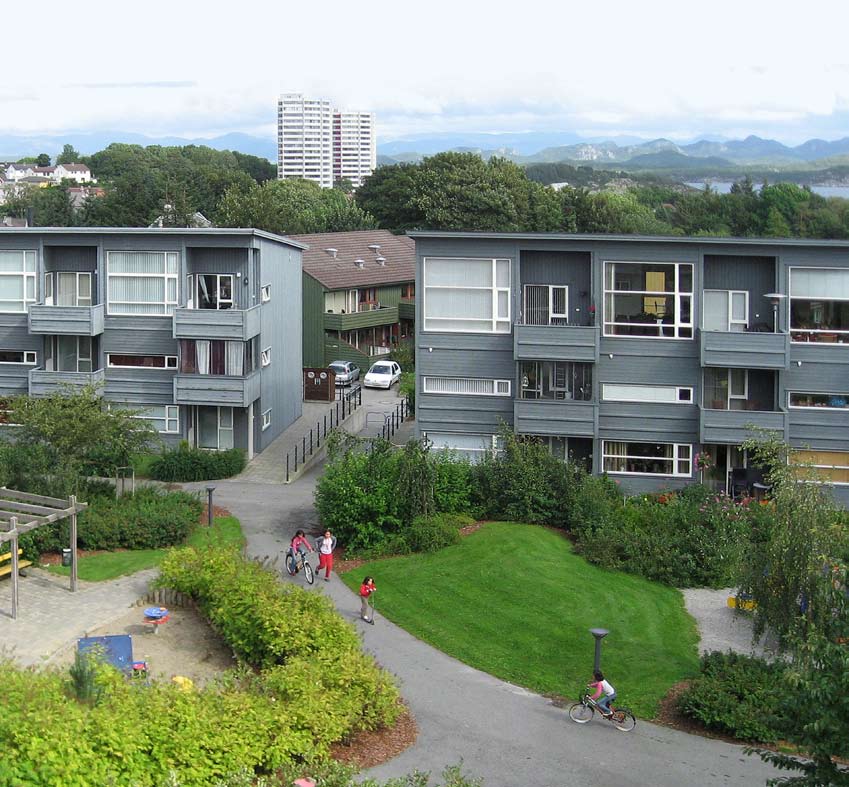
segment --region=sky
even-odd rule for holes
[[[33,0],[4,7],[3,75],[0,79],[0,134],[44,135],[115,130],[156,136],[211,137],[234,131],[273,138],[276,132],[276,98],[283,91],[328,97],[341,107],[375,112],[381,141],[434,132],[565,131],[588,137],[628,135],[686,140],[702,136],[740,138],[752,133],[794,144],[815,136],[833,140],[849,135],[849,48],[845,44],[849,7],[846,0],[621,1],[525,0],[521,3],[479,0],[271,2],[262,1],[130,0]]]

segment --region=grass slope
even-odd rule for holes
[[[157,566],[166,553],[168,549],[148,549],[144,550],[128,550],[103,553],[81,557],[78,564],[78,575],[81,580],[90,581],[105,581]],[[207,545],[220,546],[231,544],[242,545],[244,541],[239,520],[231,516],[215,518],[211,529],[199,524],[185,542],[189,545],[199,547]],[[70,567],[49,566],[51,572],[66,576],[70,575]]]
[[[433,554],[415,555],[371,562],[343,575],[343,581],[356,590],[364,575],[374,575],[378,588],[377,607],[382,614],[424,641],[474,667],[537,692],[576,697],[592,674],[594,641],[587,629],[601,627],[611,630],[603,644],[602,667],[625,705],[641,716],[653,716],[662,697],[674,683],[698,672],[696,623],[686,613],[681,592],[635,576],[598,569],[573,553],[571,544],[561,533],[540,527],[510,523],[489,523],[454,546]]]

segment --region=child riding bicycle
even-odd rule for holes
[[[588,684],[588,688],[592,688],[596,690],[594,695],[591,697],[597,704],[603,714],[607,717],[611,716],[613,712],[609,704],[616,698],[615,688],[605,679],[603,673],[599,671],[593,672],[594,681]]]
[[[287,554],[291,554],[295,567],[295,573],[297,573],[306,556],[307,552],[313,552],[314,550],[308,539],[307,539],[303,530],[299,529],[296,533],[291,542]]]

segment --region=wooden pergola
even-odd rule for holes
[[[71,559],[70,592],[75,592],[77,588],[77,514],[86,508],[87,504],[78,502],[73,494],[67,500],[28,493],[0,487],[0,543],[9,542],[11,549],[11,567],[12,597],[11,618],[17,620],[19,571],[18,540],[20,535],[40,527],[70,517],[70,540]]]

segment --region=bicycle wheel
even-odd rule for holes
[[[593,717],[594,713],[594,709],[590,706],[582,702],[575,702],[569,709],[569,715],[572,720],[577,723],[582,724],[589,722]]]
[[[623,708],[615,710],[610,720],[618,730],[627,732],[628,731],[632,731],[636,725],[636,719],[634,716],[628,709]]]
[[[305,578],[311,586],[314,582],[314,573],[311,564],[305,560],[303,565]]]
[[[294,576],[296,572],[296,565],[293,556],[290,554],[286,556],[285,565],[286,569],[290,576]]]

